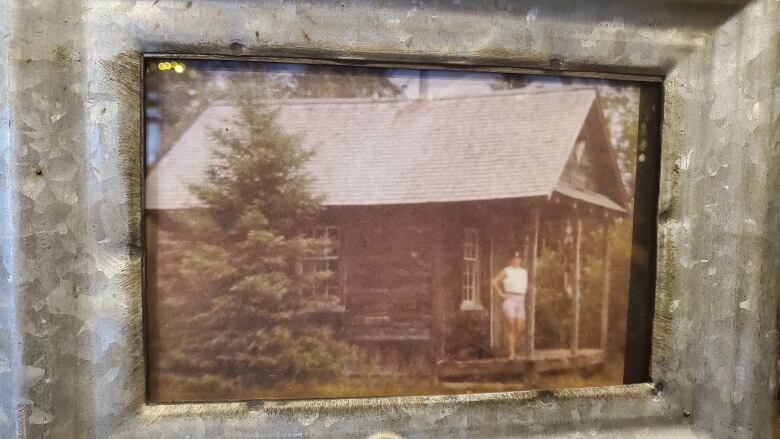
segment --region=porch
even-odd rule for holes
[[[609,326],[609,297],[611,293],[610,271],[609,225],[624,213],[598,203],[588,203],[569,195],[555,194],[548,199],[527,200],[525,205],[492,206],[479,214],[488,226],[477,228],[487,237],[481,250],[487,262],[479,277],[480,307],[478,311],[452,303],[452,296],[447,297],[450,301],[449,312],[457,306],[448,324],[458,329],[439,351],[435,369],[439,381],[478,381],[533,377],[540,373],[572,371],[601,367],[606,361]],[[490,288],[490,279],[503,267],[502,262],[515,249],[520,249],[527,264],[529,285],[526,302],[526,338],[515,360],[508,360],[504,339],[502,301]],[[479,335],[490,342],[481,350],[456,349],[459,344],[472,342],[462,328],[470,328],[467,316],[485,321],[488,331]],[[540,281],[540,264],[548,269]],[[583,323],[583,312],[586,313],[587,324]]]

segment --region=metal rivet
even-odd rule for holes
[[[229,47],[232,52],[242,52],[245,50],[245,46],[242,43],[235,41],[231,43],[230,43]]]
[[[691,416],[691,412],[690,411],[686,409],[687,410],[683,410],[682,415],[686,418]]]
[[[563,67],[564,61],[563,57],[559,55],[552,55],[549,60],[549,64],[551,68],[556,69],[560,69]]]
[[[39,168],[35,170],[35,174],[40,176],[41,174],[42,176],[42,169]]]

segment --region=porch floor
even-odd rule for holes
[[[528,374],[584,368],[598,365],[603,363],[605,359],[604,351],[600,349],[580,349],[573,355],[570,349],[552,349],[550,350],[536,350],[532,358],[520,356],[513,360],[501,357],[481,359],[459,360],[441,360],[437,362],[437,375],[440,380],[478,380],[496,378],[522,377]]]

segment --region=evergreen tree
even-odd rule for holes
[[[296,98],[390,98],[397,97],[402,93],[402,89],[391,81],[388,74],[390,70],[383,68],[349,67],[321,65],[309,65],[301,72],[293,74],[288,91],[288,96]]]
[[[332,377],[340,373],[351,351],[348,345],[335,339],[331,328],[316,319],[322,300],[302,293],[329,276],[328,272],[302,272],[297,263],[308,254],[321,251],[331,244],[327,240],[310,238],[305,233],[322,209],[320,200],[312,194],[311,180],[303,169],[312,152],[303,150],[298,139],[282,132],[274,123],[275,113],[250,95],[238,98],[238,115],[233,124],[214,131],[215,159],[209,169],[206,183],[191,188],[205,206],[201,209],[194,209],[181,214],[181,229],[185,235],[168,240],[160,257],[161,270],[167,274],[161,280],[160,290],[177,298],[178,302],[165,305],[191,317],[188,321],[172,321],[160,336],[168,339],[165,345],[179,347],[166,355],[162,370],[192,377],[218,375],[242,386],[270,386],[292,381]]]
[[[496,91],[503,90],[518,89],[526,87],[531,83],[531,77],[526,75],[518,74],[503,73],[498,80],[490,84],[491,89]]]

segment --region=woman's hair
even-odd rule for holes
[[[522,261],[523,259],[523,254],[522,252],[518,250],[513,250],[508,260],[508,264],[512,265],[511,264],[514,258],[517,257]]]

